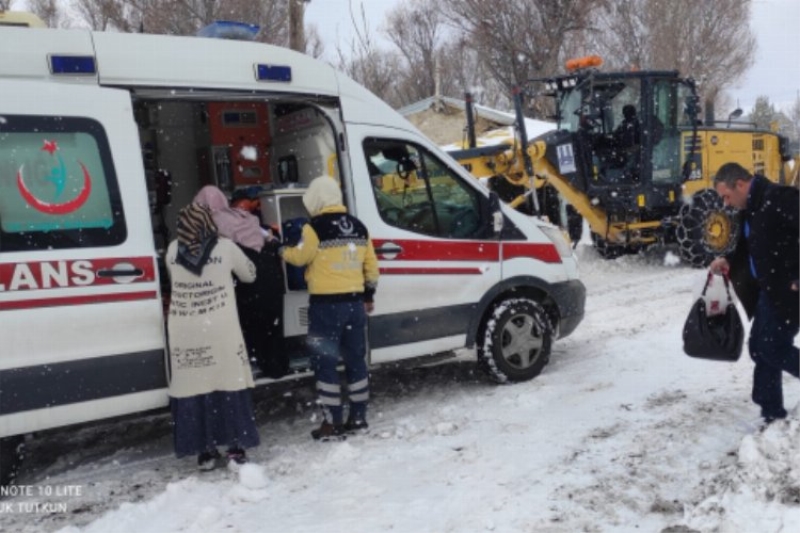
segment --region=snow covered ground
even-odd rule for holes
[[[734,365],[690,359],[681,350],[681,328],[701,272],[677,264],[672,253],[664,249],[604,262],[584,243],[577,249],[588,294],[586,319],[572,336],[557,343],[550,363],[539,377],[526,383],[497,387],[475,372],[470,360],[419,369],[382,369],[373,373],[371,433],[338,443],[313,443],[308,433],[316,424],[309,381],[278,385],[258,391],[258,418],[263,444],[251,453],[252,462],[237,473],[224,470],[198,474],[194,459],[177,460],[172,456],[169,418],[160,416],[50,434],[29,442],[30,456],[19,483],[34,494],[1,500],[0,530],[18,532],[104,533],[121,532],[478,532],[794,532],[800,523],[800,381],[786,377],[785,390],[789,419],[757,431],[758,410],[749,400],[752,364],[746,354]]]

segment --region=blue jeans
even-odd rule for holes
[[[783,370],[798,378],[800,371],[800,350],[794,346],[794,338],[798,332],[798,319],[787,321],[776,315],[774,307],[769,301],[765,293],[760,292],[748,343],[751,358],[755,363],[752,396],[753,401],[761,407],[761,416],[767,418],[782,418],[788,415],[783,405],[782,378]]]
[[[363,301],[348,301],[344,302],[319,303],[314,301],[309,308],[309,326],[307,340],[307,345],[310,352],[312,367],[315,373],[318,401],[322,407],[326,420],[334,424],[341,424],[343,420],[343,412],[340,377],[337,368],[340,358],[344,364],[350,403],[349,418],[356,420],[365,420],[369,395],[368,372],[366,358],[366,313]]]

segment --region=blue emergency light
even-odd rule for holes
[[[85,75],[94,75],[98,73],[94,56],[55,55],[49,56],[51,70],[52,74]]]
[[[216,38],[236,40],[254,41],[260,30],[260,26],[236,21],[218,20],[211,23],[197,31],[196,36],[201,37]]]
[[[271,65],[263,64],[256,64],[256,76],[258,81],[290,82],[292,81],[292,72],[290,66]]]

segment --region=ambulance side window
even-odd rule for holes
[[[475,189],[468,186],[442,162],[432,154],[421,147],[401,141],[370,138],[363,143],[373,191],[381,218],[388,224],[403,229],[427,235],[450,238],[481,238],[487,225],[482,222],[481,196]]]
[[[86,118],[1,115],[0,120],[0,251],[23,251],[111,246],[119,244],[126,239],[126,229],[118,184],[105,131],[98,121]]]

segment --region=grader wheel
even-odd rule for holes
[[[695,267],[706,267],[714,257],[725,254],[731,251],[735,245],[736,241],[735,237],[738,233],[738,219],[732,211],[724,207],[720,198],[714,190],[706,189],[695,194],[689,203],[684,204],[680,209],[678,225],[676,235],[680,250],[681,260]]]

